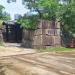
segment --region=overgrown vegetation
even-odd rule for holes
[[[30,16],[25,16],[21,18],[20,18],[16,21],[20,24],[22,25],[20,26],[26,29],[33,29],[33,31],[36,27],[37,23],[37,17],[32,15]]]
[[[50,20],[54,20],[55,21],[56,20],[61,22],[62,23],[63,23],[65,30],[69,31],[72,35],[73,34],[75,33],[75,20],[74,22],[75,18],[75,0],[21,0],[23,1],[23,5],[26,5],[30,11],[30,14],[32,12],[36,12],[37,13],[39,18],[41,19]],[[28,28],[26,29],[31,28],[35,29],[34,28],[34,24],[36,24],[35,21],[36,20],[32,20],[35,19],[30,17],[30,18],[25,17],[27,18],[23,17],[20,19],[20,24],[21,22],[22,26]],[[9,4],[11,2],[16,2],[16,0],[7,0]],[[34,23],[32,22],[34,21]]]
[[[65,2],[67,3],[62,5],[60,13],[62,13],[60,15],[61,19],[60,19],[64,26],[63,26],[65,30],[67,30],[69,33],[74,34],[75,34],[75,0],[66,0]]]
[[[65,27],[64,28],[69,31],[69,32],[74,34],[75,32],[75,20],[74,22],[75,18],[75,0],[21,0],[24,2],[22,2],[24,6],[25,4],[28,8],[29,10],[30,8],[30,14],[32,10],[32,12],[37,12],[40,19],[52,20],[56,21],[55,20],[61,21],[61,24],[62,22]],[[35,20],[33,20],[33,18],[30,17],[30,19],[28,18],[27,20],[24,16],[24,18],[20,19],[20,21],[22,24],[23,27],[25,25],[26,28],[32,28],[34,29],[34,24],[35,24]],[[7,0],[8,3],[15,2],[17,1],[15,0]],[[32,21],[31,23],[31,18],[32,20]],[[34,22],[33,24],[32,22],[34,21]],[[30,26],[31,24],[31,27]]]
[[[46,0],[48,1],[44,0],[24,0],[24,3],[25,1],[27,6],[31,13],[31,10],[33,14],[33,12],[38,13],[36,15],[32,14],[30,15],[26,14],[22,17],[17,20],[18,23],[22,25],[20,26],[26,29],[36,29],[37,24],[38,20],[39,19],[52,20],[54,20],[55,22],[56,18],[56,13],[58,5],[58,2],[56,0],[52,1],[54,0]]]

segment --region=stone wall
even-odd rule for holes
[[[33,48],[32,45],[33,41],[34,31],[33,30],[29,30],[23,29],[23,31],[22,38],[23,36],[22,41],[22,46],[26,48]]]
[[[3,21],[1,19],[0,21],[0,44],[4,43],[3,42],[3,40],[2,29],[3,28],[2,25]]]
[[[46,48],[54,46],[59,46],[61,44],[60,35],[60,24],[57,22],[53,22],[44,20],[40,20],[36,30],[35,30],[34,34],[33,43],[33,47],[36,48]]]
[[[0,27],[0,44],[4,43],[3,42],[3,40],[2,29]]]
[[[27,48],[46,48],[54,46],[59,46],[61,44],[60,35],[60,23],[56,22],[49,21],[43,20],[39,20],[37,27],[38,28],[34,31],[32,30],[28,30],[24,29],[23,32],[22,46],[26,47]]]

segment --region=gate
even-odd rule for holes
[[[22,29],[19,24],[15,23],[17,22],[10,21],[6,21],[8,22],[3,22],[3,38],[5,42],[9,42],[16,43],[21,42],[22,38]]]

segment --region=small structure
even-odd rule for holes
[[[22,28],[19,27],[21,26],[14,21],[6,21],[4,22],[3,23],[3,38],[5,42],[21,42],[22,38]]]

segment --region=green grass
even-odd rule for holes
[[[74,51],[75,49],[75,48],[71,48],[59,47],[50,47],[52,48],[43,49],[39,49],[39,52],[63,52],[70,51]]]
[[[0,46],[3,46],[3,42],[0,42]]]

